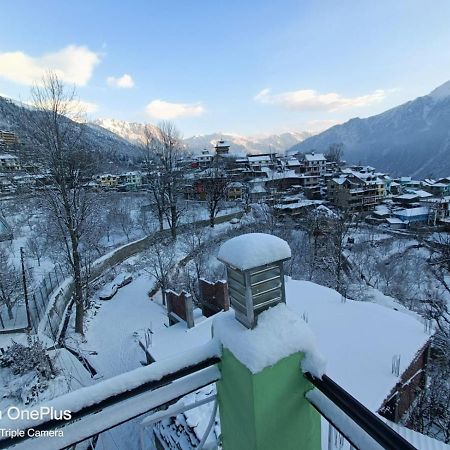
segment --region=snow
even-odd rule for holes
[[[185,394],[211,383],[220,378],[220,373],[217,367],[211,367],[180,380],[175,381],[156,390],[146,392],[109,407],[93,415],[87,416],[64,427],[64,435],[57,438],[41,438],[33,439],[32,444],[33,450],[58,450],[67,446],[74,442],[78,442],[98,433],[99,430],[107,429],[146,412]],[[31,426],[36,427],[40,420],[32,421],[15,421],[10,423],[8,428],[15,429]],[[47,406],[53,406],[56,411],[67,405],[61,405],[58,401],[73,394],[69,394],[49,402]],[[16,449],[26,450],[30,448],[30,441],[26,441],[15,446]],[[136,436],[128,436],[128,444],[131,438]],[[129,447],[118,447],[115,443],[116,448],[131,448]],[[2,424],[6,429],[8,424]]]
[[[401,425],[387,420],[383,418],[384,421],[399,434],[403,437],[418,449],[435,450],[450,450],[450,445],[438,440],[409,429]]]
[[[160,330],[154,333],[151,346],[148,350],[153,358],[157,361],[169,357],[173,357],[185,351],[195,348],[211,339],[211,328],[214,317],[207,318],[196,315],[195,320],[195,327],[188,329],[184,323],[180,322],[172,326]],[[194,312],[199,312],[197,308]]]
[[[218,260],[242,271],[261,266],[277,261],[285,260],[291,257],[291,251],[287,242],[275,236],[261,233],[248,233],[233,238],[224,243],[220,248],[218,256]]]
[[[358,425],[322,393],[316,389],[314,389],[306,394],[307,399],[321,411],[326,417],[330,419],[333,423],[344,435],[348,436],[352,439],[352,443],[359,449],[370,450],[383,450],[383,447],[372,438]],[[326,448],[324,441],[322,444],[322,448]],[[322,429],[323,427],[323,420],[322,422]]]
[[[82,388],[51,400],[44,405],[52,408],[56,411],[68,410],[72,413],[76,413],[82,409],[96,404],[107,398],[126,392],[150,382],[159,380],[169,374],[209,358],[220,355],[220,351],[217,341],[211,340],[210,342],[176,357],[177,358],[168,358],[144,367],[113,377],[98,384]],[[26,428],[31,426],[35,427],[47,420],[43,417],[36,420],[26,420],[20,421],[4,418],[2,422],[2,427],[7,428]],[[147,406],[140,397],[136,399],[139,404]],[[92,415],[86,420],[93,421]],[[179,380],[183,383],[187,383],[187,380]],[[127,409],[119,404],[120,409]],[[151,390],[147,394],[152,394]],[[78,429],[83,428],[78,425]],[[174,384],[172,383],[169,388]]]
[[[330,377],[372,411],[376,412],[399,379],[391,370],[392,357],[396,354],[401,354],[400,374],[404,372],[420,349],[425,345],[430,336],[425,332],[424,327],[418,316],[374,303],[345,299],[336,291],[310,282],[287,279],[286,288],[287,305],[294,311],[308,316],[308,324],[316,337],[320,351],[327,359],[327,373]],[[388,304],[390,298],[383,298],[383,303]]]
[[[325,371],[325,361],[318,351],[313,333],[303,319],[282,303],[270,308],[259,315],[257,326],[253,329],[247,329],[235,319],[233,310],[222,314],[215,319],[213,325],[213,336],[221,342],[223,346],[232,352],[234,356],[254,374],[258,373],[265,368],[273,365],[282,359],[298,352],[306,353],[302,365],[303,370],[310,372],[320,378]]]
[[[313,153],[307,153],[309,154],[305,154],[305,160],[310,162],[315,161],[326,161],[324,154],[320,153],[317,154]]]

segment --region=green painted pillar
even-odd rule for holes
[[[304,353],[298,352],[282,359],[272,366],[267,367],[255,375],[228,350],[224,347],[221,365],[222,379],[217,383],[223,450],[321,450],[320,414],[305,400],[305,393],[313,387],[302,375],[300,363]]]

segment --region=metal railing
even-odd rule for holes
[[[324,374],[320,380],[309,373],[304,376],[317,388],[307,393],[307,399],[311,404],[333,427],[337,429],[354,448],[362,450],[368,450],[381,448],[387,450],[418,450],[380,419],[329,377]]]
[[[151,413],[140,425],[140,442],[144,440],[143,430],[157,421],[214,400],[215,395],[194,404],[182,405],[173,404],[179,399],[219,380],[220,372],[217,366],[221,359],[213,346],[208,344],[168,363],[154,363],[149,366],[104,381],[52,400],[46,405],[60,410],[68,408],[72,411],[69,419],[51,419],[22,424],[16,423],[16,428],[24,431],[23,435],[0,439],[0,448],[56,450],[73,446],[145,414]],[[316,388],[306,393],[306,399],[350,444],[353,448],[361,450],[418,450],[326,375],[319,379],[308,373],[304,375]],[[33,430],[33,434],[58,430],[63,430],[63,436],[56,438],[28,436],[28,430]],[[201,440],[202,445],[211,428],[216,412],[215,406],[204,436]]]
[[[156,363],[65,395],[48,402],[46,406],[58,411],[70,410],[70,418],[52,419],[37,421],[14,422],[15,429],[24,430],[21,435],[11,438],[1,438],[0,448],[57,450],[72,446],[154,410],[168,406],[184,396],[219,380],[220,372],[216,365],[220,360],[210,346],[205,346],[192,352],[184,358],[167,363]],[[43,432],[55,432],[59,430],[63,431],[63,436],[55,438],[41,437],[31,437]],[[129,388],[135,379],[141,380],[136,386]],[[178,368],[180,360],[185,365]],[[81,403],[77,393],[84,399]],[[203,354],[203,358],[198,357]]]

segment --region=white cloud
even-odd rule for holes
[[[134,81],[132,77],[128,74],[124,74],[123,76],[119,77],[117,77],[111,76],[107,78],[107,84],[110,86],[120,88],[130,88],[134,87]]]
[[[34,83],[40,83],[47,70],[51,70],[64,82],[81,86],[86,85],[92,75],[95,65],[100,62],[100,58],[98,54],[83,46],[71,45],[55,52],[47,53],[38,57],[34,57],[20,51],[0,53],[0,76],[16,83],[31,85]]]
[[[386,96],[386,91],[380,89],[366,95],[354,97],[345,97],[335,93],[320,94],[314,90],[304,90],[290,91],[277,94],[272,94],[270,89],[264,89],[254,97],[254,100],[264,104],[269,104],[278,105],[291,110],[308,111],[312,110],[333,112],[344,109],[367,106],[372,104],[381,102]]]
[[[170,120],[181,117],[191,117],[198,116],[202,115],[205,111],[204,107],[199,103],[192,103],[188,104],[182,103],[173,103],[157,99],[149,103],[146,107],[146,111],[149,116],[155,119]]]

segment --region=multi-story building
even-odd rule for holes
[[[117,187],[117,186],[119,182],[119,177],[118,175],[108,174],[104,174],[100,175],[96,175],[94,178],[95,180],[100,186],[110,188]]]
[[[195,162],[197,163],[198,167],[203,168],[208,167],[212,162],[214,158],[214,155],[209,152],[207,149],[203,150],[201,154],[195,157]]]
[[[3,142],[7,147],[13,146],[18,144],[18,140],[16,135],[14,132],[8,131],[0,130],[0,142]]]
[[[142,185],[142,174],[139,172],[128,172],[120,175],[118,181],[118,187],[122,187],[125,190],[138,190]]]
[[[217,141],[214,148],[215,148],[216,154],[221,155],[230,153],[229,152],[230,146],[227,142],[223,140],[218,140],[220,141]]]
[[[321,153],[310,152],[312,153],[305,154],[303,162],[304,172],[305,174],[322,176],[326,173],[327,167],[327,161],[324,155]]]
[[[376,176],[371,174],[352,173],[343,175],[339,177],[332,178],[328,180],[327,191],[328,200],[338,207],[351,211],[365,211],[373,209],[376,205],[381,203],[385,196],[385,186],[383,180]]]
[[[6,153],[2,153],[4,154],[0,154],[0,172],[12,172],[19,171],[20,169],[20,164],[19,160],[16,156]]]

